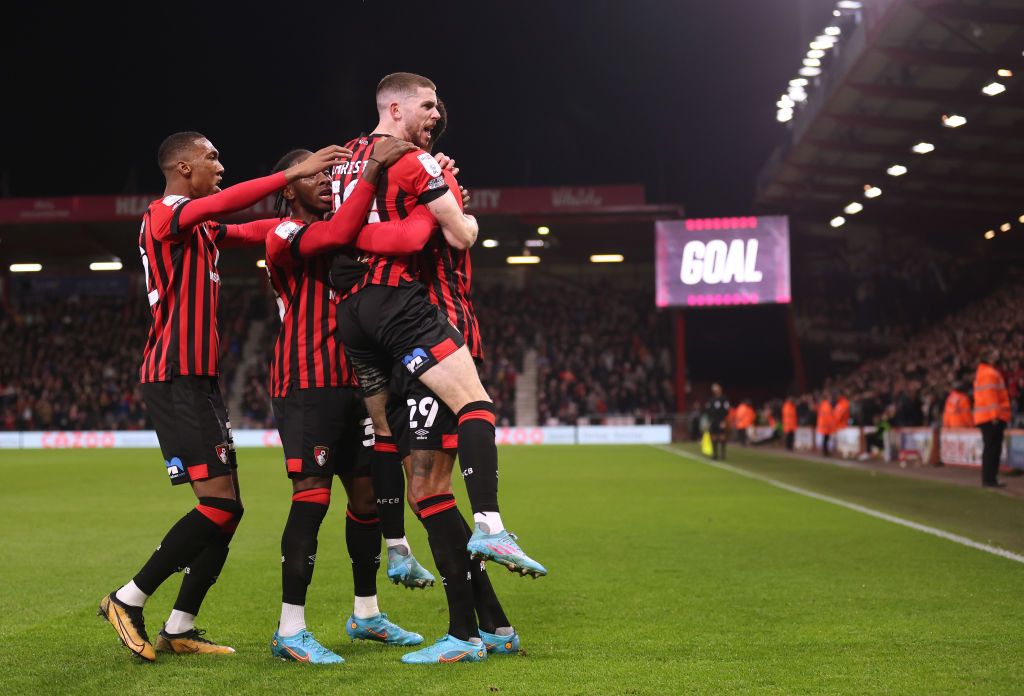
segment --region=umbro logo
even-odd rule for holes
[[[418,436],[418,438],[422,439],[426,437],[429,433],[430,432],[422,428],[415,431],[414,434]]]

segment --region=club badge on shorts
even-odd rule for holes
[[[228,456],[229,448],[226,442],[216,446],[216,454],[218,458],[222,463],[227,464],[228,460]]]
[[[318,465],[322,467],[326,465],[329,455],[329,448],[325,446],[315,446],[313,449],[314,458]]]

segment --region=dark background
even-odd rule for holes
[[[9,13],[3,52],[7,124],[3,136],[2,194],[16,196],[157,192],[163,187],[154,154],[161,139],[174,130],[200,130],[221,150],[228,183],[264,174],[287,148],[341,142],[376,123],[372,92],[381,76],[402,69],[432,77],[451,112],[452,127],[439,148],[457,157],[468,186],[560,185],[642,182],[651,202],[684,203],[691,215],[739,214],[750,208],[754,176],[783,132],[774,119],[774,102],[805,50],[803,26],[811,26],[832,4],[807,0],[631,1],[627,2],[280,3],[272,6],[174,3],[123,8],[84,5],[64,10],[41,2]]]

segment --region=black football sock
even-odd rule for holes
[[[376,578],[380,566],[381,546],[380,519],[374,514],[356,514],[349,508],[346,513],[346,527],[345,532],[347,549],[352,564],[354,595],[358,597],[371,597],[377,594]]]
[[[486,572],[486,562],[482,560],[470,560],[471,580],[472,584],[474,603],[480,629],[486,632],[494,634],[497,628],[512,626],[505,614]],[[460,514],[464,531],[464,543],[468,541],[472,533],[470,526]]]
[[[186,567],[224,527],[230,527],[234,520],[242,514],[243,509],[239,502],[231,499],[202,497],[198,505],[181,518],[167,533],[157,548],[133,580],[138,588],[147,595],[152,595],[161,584],[172,574]]]
[[[189,564],[185,569],[185,574],[173,609],[196,616],[208,592],[216,582],[225,564],[229,551],[229,546],[243,513],[239,513],[230,524],[221,528],[221,533],[213,536],[206,546]]]
[[[400,539],[405,536],[404,517],[404,505],[405,483],[403,466],[393,436],[375,435],[375,442],[371,459],[371,471],[382,536],[387,539]]]
[[[495,441],[495,409],[493,403],[486,401],[477,401],[468,404],[459,411],[458,418],[458,458],[473,513],[498,512],[498,459]]]
[[[726,449],[727,443],[723,440],[720,444],[720,459],[724,461],[726,458]]]
[[[465,523],[451,494],[441,494],[423,499],[419,503],[420,518],[427,532],[429,545],[445,591],[449,612],[448,634],[463,641],[479,637],[474,609],[474,600],[469,557],[466,547]]]
[[[305,606],[307,590],[313,575],[318,543],[317,538],[320,526],[327,513],[330,500],[330,488],[315,488],[295,493],[292,498],[292,503],[281,541],[282,567],[282,603]]]

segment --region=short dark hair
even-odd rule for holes
[[[376,92],[376,99],[379,111],[387,104],[382,104],[382,95],[389,92],[397,93],[403,95],[409,94],[422,87],[436,90],[435,84],[427,78],[417,74],[405,72],[400,72],[387,75],[379,82]]]
[[[185,131],[175,133],[165,138],[159,147],[157,156],[158,160],[158,164],[161,169],[167,169],[173,166],[175,162],[180,160],[181,156],[194,146],[195,142],[201,139],[206,139],[204,135],[195,131]]]

